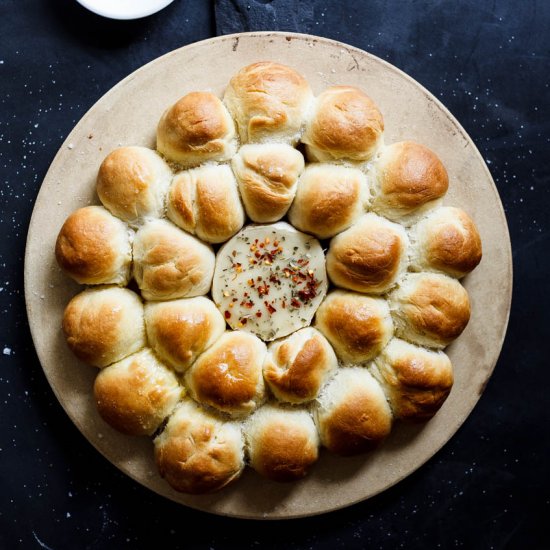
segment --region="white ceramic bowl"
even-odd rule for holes
[[[83,6],[89,10],[97,14],[111,19],[126,20],[141,18],[150,15],[159,11],[175,0],[76,0]]]

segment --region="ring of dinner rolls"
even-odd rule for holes
[[[482,252],[481,237],[472,218],[460,208],[441,205],[449,185],[449,175],[436,152],[412,140],[384,144],[384,120],[376,104],[363,90],[350,86],[332,86],[314,95],[306,79],[292,68],[268,60],[242,68],[230,81],[222,98],[209,91],[189,91],[164,111],[157,126],[156,151],[140,146],[122,146],[109,153],[99,167],[96,190],[102,206],[89,206],[73,211],[60,228],[54,253],[61,269],[78,283],[92,286],[73,296],[64,310],[62,328],[69,350],[82,361],[98,368],[93,390],[99,416],[113,428],[125,434],[154,436],[154,457],[160,474],[175,490],[193,494],[215,492],[239,478],[247,464],[259,474],[276,481],[294,481],[310,472],[322,447],[343,456],[375,450],[388,436],[395,421],[426,422],[443,406],[453,385],[453,366],[443,349],[462,333],[470,318],[470,300],[460,280],[480,263]],[[236,281],[231,288],[223,274],[213,282],[215,269]],[[268,235],[255,239],[266,223]]]

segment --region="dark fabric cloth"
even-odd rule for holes
[[[314,22],[314,0],[216,0],[215,5],[216,30],[218,35],[249,31],[274,30],[309,33],[313,32]]]

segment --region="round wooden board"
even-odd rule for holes
[[[161,495],[194,508],[222,515],[263,519],[302,517],[338,509],[368,498],[399,482],[433,456],[454,434],[478,401],[497,361],[506,330],[510,307],[512,283],[511,249],[505,216],[492,178],[472,140],[440,102],[407,75],[382,60],[344,44],[313,36],[271,32],[240,34],[211,39],[176,50],[135,71],[100,99],[75,127],[53,161],[38,195],[29,229],[25,262],[25,291],[30,328],[43,369],[59,401],[81,432],[106,458],[132,478]],[[472,318],[465,332],[448,350],[455,368],[455,385],[446,403],[432,421],[418,426],[396,425],[387,442],[376,453],[345,459],[323,451],[311,474],[304,481],[288,484],[271,483],[248,468],[240,480],[215,495],[190,496],[174,492],[158,474],[153,459],[153,447],[150,438],[129,438],[109,428],[97,415],[91,389],[97,370],[78,362],[67,349],[60,327],[63,310],[69,299],[81,289],[60,271],[54,259],[54,241],[67,215],[83,205],[99,203],[94,189],[98,166],[109,151],[120,145],[142,145],[154,148],[156,124],[163,111],[185,93],[195,90],[210,90],[221,96],[231,76],[242,66],[261,60],[271,60],[287,64],[305,75],[316,94],[333,83],[360,86],[377,102],[385,118],[387,144],[402,139],[413,139],[430,147],[440,156],[450,175],[450,189],[445,203],[462,207],[476,220],[483,242],[484,256],[480,266],[463,281],[473,302]]]

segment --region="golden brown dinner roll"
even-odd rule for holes
[[[157,150],[168,159],[186,167],[195,166],[208,161],[224,161],[229,159],[235,154],[237,147],[235,124],[226,108],[218,97],[209,92],[200,91],[189,93],[181,98],[177,102],[164,112],[157,127]]]
[[[314,103],[312,115],[308,121],[301,141],[306,144],[306,151],[308,159],[312,161],[320,161],[347,160],[360,162],[367,161],[373,157],[381,144],[384,127],[383,117],[375,103],[364,93],[360,89],[350,86],[335,86],[328,88],[317,97]]]
[[[281,64],[270,62],[259,62],[242,68],[231,80],[224,94],[224,101],[237,124],[242,143],[252,142],[273,141],[294,144],[299,140],[303,125],[313,96],[308,82],[299,74],[291,68]]]
[[[149,218],[157,218],[163,215],[165,207],[165,199],[172,175],[170,168],[157,153],[145,147],[131,146],[117,148],[105,158],[100,167],[97,180],[97,193],[102,203],[111,213],[133,225],[138,224]]]
[[[299,179],[296,197],[289,212],[289,219],[293,226],[305,232],[312,234],[321,239],[329,238],[349,227],[364,211],[369,199],[369,192],[366,177],[360,170],[331,164],[310,164]]]
[[[215,257],[211,247],[181,230],[166,220],[153,220],[148,222],[137,231],[133,245],[134,269],[134,277],[141,291],[143,297],[147,300],[168,300],[183,297],[190,297],[207,294],[210,289],[215,261]]]
[[[450,360],[446,354],[441,351],[434,351],[416,346],[394,337],[375,360],[374,374],[385,390],[395,417],[407,421],[427,421],[439,410],[449,394],[453,383],[453,370]]]
[[[213,243],[219,243],[227,240],[242,228],[245,220],[244,211],[240,198],[236,181],[230,167],[226,165],[206,165],[195,169],[179,173],[174,178],[170,188],[168,196],[167,215],[174,223],[183,229],[198,236],[202,240]]]
[[[468,323],[470,316],[470,306],[468,294],[462,285],[456,280],[444,275],[433,273],[410,273],[401,281],[399,287],[388,296],[397,336],[416,344],[437,348],[442,348],[448,345],[460,335]]]
[[[274,395],[278,400],[295,404],[307,402],[317,397],[320,389],[338,366],[337,359],[334,351],[324,336],[318,331],[310,326],[299,330],[285,338],[271,343],[263,366],[264,379]]]
[[[190,393],[193,398],[203,404],[211,406],[232,416],[243,416],[251,413],[263,402],[265,395],[265,389],[262,374],[262,367],[266,352],[266,346],[260,339],[250,333],[239,331],[228,331],[217,340],[208,350],[203,353],[186,373],[185,378]]]
[[[64,311],[62,327],[69,347],[74,354],[81,360],[89,364],[99,367],[104,367],[138,351],[146,345],[143,317],[143,305],[138,295],[127,289],[115,287],[104,287],[85,290],[71,299]]]
[[[444,166],[435,153],[423,145],[410,141],[402,141],[383,148],[373,167],[373,189],[374,199],[372,205],[373,210],[392,220],[407,224],[414,222],[429,209],[438,205],[441,198],[446,194],[448,187],[448,175]]]
[[[152,435],[164,420],[172,411],[182,396],[183,389],[173,373],[158,361],[150,349],[146,348],[100,371],[94,383],[94,394],[99,414],[106,422],[119,431],[131,435]]]
[[[457,278],[463,277],[474,269],[481,262],[482,252],[481,240],[475,224],[468,214],[459,208],[451,207],[442,207],[435,210],[422,220],[412,229],[413,251],[413,269],[420,271],[440,271]]]
[[[309,413],[305,410],[286,408],[272,404],[267,404],[253,414],[246,422],[244,426],[244,432],[250,464],[258,473],[276,481],[292,481],[304,477],[318,457],[319,437],[314,423]]]
[[[241,195],[248,216],[255,222],[264,223],[276,221],[285,215],[295,196],[297,180],[304,168],[304,160],[301,153],[289,145],[278,143],[252,144],[242,146],[232,161],[232,167],[238,182]]]
[[[337,290],[328,294],[316,313],[315,325],[331,343],[339,359],[345,363],[363,363],[375,357],[383,348],[391,338],[393,334],[393,325],[388,304],[384,299],[371,297],[351,292]]]
[[[110,284],[127,285],[130,276],[131,260],[130,230],[125,224],[102,207],[98,206],[87,206],[79,209],[72,213],[64,223],[58,235],[55,250],[56,260],[64,272],[80,284]]]
[[[366,368],[361,367],[341,368],[336,375],[326,386],[317,401],[317,405],[314,411],[314,418],[320,435],[321,443],[331,451],[344,456],[353,455],[374,449],[390,434],[392,423],[392,414],[380,384],[373,378]]]
[[[145,306],[145,321],[148,340],[150,345],[162,361],[169,365],[179,372],[184,372],[197,358],[204,351],[209,347],[224,333],[226,325],[224,318],[210,299],[201,296],[165,302],[148,302]]]
[[[222,488],[239,477],[244,469],[244,443],[239,425],[234,422],[226,422],[210,412],[194,403],[191,399],[184,399],[170,417],[165,428],[154,440],[155,450],[155,460],[161,476],[177,491],[194,494],[212,492]]]
[[[370,212],[359,219],[354,225],[331,240],[326,258],[327,262],[327,272],[331,280],[336,286],[361,292],[378,294],[385,292],[394,285],[401,275],[406,271],[408,259],[407,252],[409,241],[405,230],[400,226]]]

